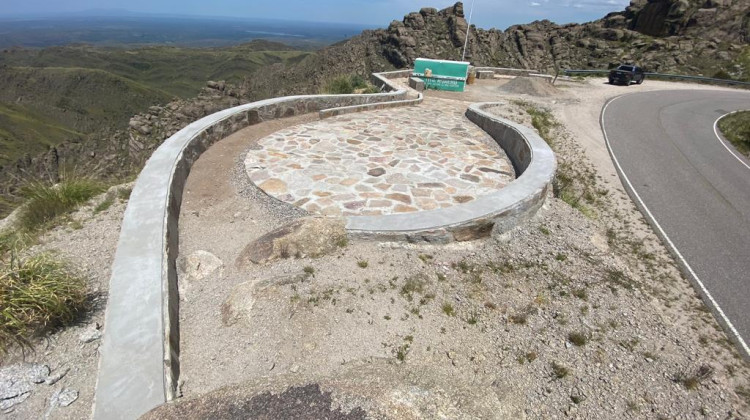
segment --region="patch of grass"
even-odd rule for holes
[[[303,272],[304,272],[306,276],[313,276],[315,272],[315,271],[314,267],[310,266],[306,266],[303,268]]]
[[[558,362],[553,362],[551,366],[552,367],[552,371],[554,378],[558,379],[562,379],[566,377],[571,373],[570,369],[561,364],[557,363]]]
[[[558,261],[566,261],[567,259],[567,255],[562,253],[558,253],[557,255],[556,253],[555,259]]]
[[[419,274],[408,277],[400,289],[400,293],[410,301],[413,299],[413,294],[417,293],[422,294],[427,283],[427,279],[426,276]]]
[[[736,113],[725,117],[720,120],[718,126],[722,133],[734,146],[739,152],[746,156],[750,157],[750,111]]]
[[[738,396],[739,396],[744,400],[746,404],[750,405],[750,388],[742,386],[738,386],[735,390]]]
[[[478,323],[479,319],[479,317],[477,313],[476,312],[472,312],[472,313],[466,321],[469,325],[475,325]]]
[[[363,268],[363,269],[368,267],[368,261],[364,260],[361,260],[357,262],[358,267]]]
[[[410,350],[410,345],[409,343],[405,343],[395,349],[395,355],[397,359],[401,362],[405,362],[407,356]]]
[[[122,201],[128,201],[132,192],[132,188],[120,188],[118,189],[117,190],[117,197]]]
[[[5,350],[8,343],[13,342],[27,345],[28,339],[51,328],[65,325],[75,319],[78,314],[86,308],[86,284],[83,279],[71,273],[65,264],[48,255],[44,254],[20,260],[13,255],[8,261],[3,261],[0,267],[0,327],[0,350]]]
[[[633,282],[625,273],[620,270],[614,269],[607,269],[606,271],[605,280],[615,286],[619,286],[627,290],[633,290],[634,286]]]
[[[455,310],[452,304],[451,304],[447,302],[443,303],[442,308],[443,313],[449,316],[455,316]]]
[[[587,289],[581,288],[573,290],[572,295],[582,300],[587,301],[588,301],[588,294],[586,290]]]
[[[374,93],[378,93],[379,91],[376,87],[371,85],[362,77],[358,75],[342,75],[329,80],[323,87],[323,92],[329,94],[350,94],[359,93],[363,94]]]
[[[98,204],[93,210],[94,214],[101,213],[99,212],[105,211],[111,207],[114,202],[114,198],[110,197],[107,197],[107,198]]]
[[[694,373],[681,372],[674,376],[674,381],[680,383],[688,390],[695,390],[699,387],[701,383],[709,378],[714,374],[714,370],[711,366],[707,365],[701,365]]]
[[[344,248],[348,246],[348,238],[345,236],[341,236],[336,242],[336,246],[337,246],[340,248]]]
[[[579,332],[570,332],[567,337],[569,342],[578,347],[586,345],[589,339],[589,338],[586,334]]]
[[[434,257],[432,255],[426,254],[419,254],[418,258],[423,262],[426,263],[432,260],[433,260]]]
[[[543,226],[540,226],[539,229],[540,232],[545,235],[550,235],[550,230],[547,228]]]
[[[19,224],[21,229],[30,232],[35,232],[53,225],[59,217],[70,212],[104,190],[102,185],[94,180],[82,178],[72,178],[63,181],[54,186],[43,182],[33,182],[22,188],[22,194],[27,201],[19,216]]]
[[[461,271],[464,274],[468,273],[471,269],[472,268],[470,264],[465,260],[461,260],[460,262],[456,263],[452,263],[451,265],[453,269]]]

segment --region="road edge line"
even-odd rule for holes
[[[609,105],[616,100],[630,94],[628,94],[618,96],[607,101],[603,107],[600,116],[600,127],[604,136],[606,146],[623,185],[633,201],[652,227],[656,229],[656,233],[667,243],[669,249],[677,259],[679,264],[692,284],[698,286],[698,292],[708,303],[715,315],[718,315],[719,324],[723,326],[728,334],[730,339],[739,345],[741,354],[747,359],[750,359],[750,349],[747,344],[711,294],[689,264],[663,229],[641,198],[624,172],[612,149],[604,124],[604,116]]]
[[[743,165],[749,169],[750,169],[750,165],[745,162],[726,144],[728,142],[724,138],[720,133],[718,129],[718,125],[719,121],[728,116],[741,112],[745,112],[750,110],[738,110],[736,111],[730,112],[719,117],[715,121],[713,125],[714,133],[722,145]]]

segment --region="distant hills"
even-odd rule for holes
[[[368,27],[360,24],[305,22],[265,19],[153,15],[103,10],[63,16],[0,18],[0,48],[17,47],[46,47],[82,43],[99,46],[130,47],[148,45],[171,45],[185,47],[218,47],[241,44],[260,39],[282,42],[295,48],[308,50],[317,49],[356,35]]]
[[[285,65],[297,62],[309,54],[278,43],[259,40],[247,44],[223,48],[203,49],[156,46],[135,49],[103,48],[81,45],[35,49],[11,48],[0,52],[0,166],[6,165],[27,154],[36,155],[65,140],[80,141],[103,128],[126,129],[130,117],[156,104],[165,104],[176,98],[189,98],[195,96],[208,80],[225,80],[239,84],[249,74],[259,68],[275,63]]]

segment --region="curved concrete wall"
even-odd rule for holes
[[[284,97],[247,104],[215,113],[189,125],[165,141],[150,158],[138,178],[125,213],[112,271],[94,406],[94,419],[132,419],[173,398],[179,371],[178,301],[175,262],[178,250],[178,221],[184,185],[193,163],[211,144],[240,129],[263,121],[333,108],[366,105],[387,106],[386,101],[404,102],[407,91],[398,90],[382,77],[385,88],[395,92],[369,95],[321,95]],[[483,110],[488,104],[475,104],[468,109],[467,116],[491,135],[508,153],[519,175],[517,179],[504,189],[466,204],[452,208],[414,214],[348,218],[348,230],[361,236],[375,235],[381,238],[433,241],[465,240],[486,234],[493,229],[506,229],[533,213],[543,202],[554,174],[555,160],[552,152],[533,130],[496,117]]]
[[[178,250],[178,233],[177,224],[182,198],[183,188],[193,162],[213,143],[240,129],[263,121],[345,106],[372,104],[404,100],[407,90],[399,90],[384,79],[384,88],[393,92],[367,95],[316,95],[283,97],[242,105],[207,116],[187,126],[166,140],[154,153],[141,171],[130,198],[122,223],[120,236],[111,275],[109,296],[105,317],[105,333],[102,343],[94,406],[94,419],[133,419],[174,397],[179,368],[178,303],[175,262]]]

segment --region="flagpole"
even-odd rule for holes
[[[465,61],[465,55],[468,43],[469,34],[470,30],[472,17],[473,13],[474,5],[475,0],[472,0],[472,3],[470,11],[468,23],[466,36],[465,38],[465,42],[462,55],[462,61]]]

